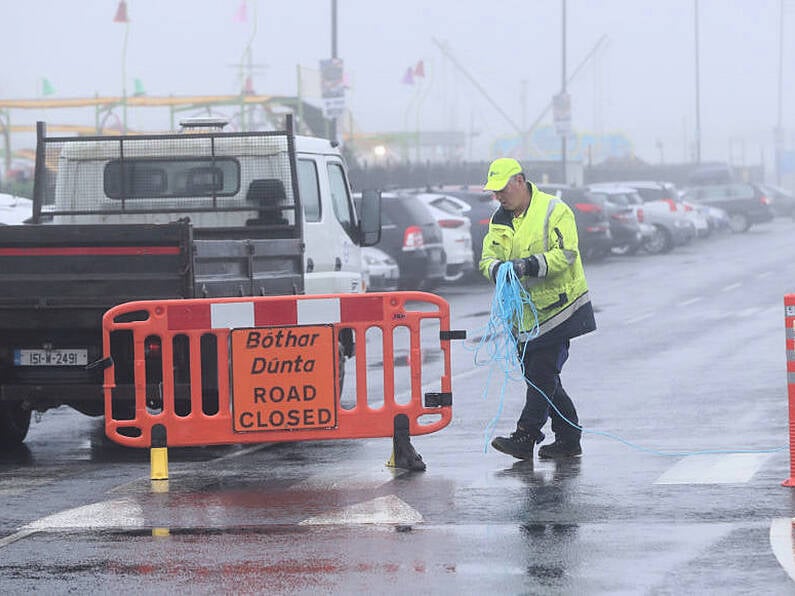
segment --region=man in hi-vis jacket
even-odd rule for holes
[[[484,240],[480,272],[494,283],[500,264],[508,260],[530,295],[538,316],[538,335],[532,337],[534,318],[529,304],[525,306],[523,329],[515,329],[519,355],[523,359],[524,373],[527,383],[526,402],[517,422],[516,430],[507,437],[496,437],[491,443],[495,449],[520,459],[532,459],[534,446],[544,440],[542,429],[550,415],[555,442],[539,447],[538,457],[553,459],[581,456],[579,419],[574,404],[561,385],[560,372],[567,359],[571,339],[597,329],[578,247],[578,236],[573,212],[561,199],[542,192],[526,178],[518,161],[508,158],[501,158],[491,162],[484,190],[492,191],[501,205],[493,214]]]

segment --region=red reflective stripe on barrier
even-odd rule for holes
[[[297,322],[297,306],[295,301],[286,301],[282,302],[254,302],[254,318],[256,326],[285,325],[295,325]]]
[[[211,312],[209,303],[205,304],[185,304],[169,305],[167,308],[168,330],[183,330],[211,328]]]
[[[376,296],[365,296],[358,300],[353,300],[341,299],[340,306],[340,312],[341,322],[346,323],[354,322],[380,320],[384,318],[384,311],[383,298]]]

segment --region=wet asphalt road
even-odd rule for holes
[[[789,475],[783,295],[795,291],[795,263],[792,258],[792,221],[778,220],[741,235],[700,240],[669,255],[616,258],[586,266],[600,330],[574,342],[562,377],[586,428],[583,458],[569,462],[519,462],[485,447],[487,427],[500,409],[500,373],[473,365],[472,343],[454,343],[454,421],[440,432],[411,439],[429,467],[425,473],[408,473],[386,467],[391,439],[170,450],[168,492],[150,483],[148,453],[117,447],[104,438],[101,422],[62,408],[48,413],[32,429],[24,449],[0,455],[0,592],[38,591],[44,593],[132,591],[139,593],[496,593],[569,594],[794,593],[792,536],[793,490],[780,485]],[[473,340],[481,333],[492,294],[489,285],[477,283],[440,289],[451,305],[454,329],[466,329]],[[496,432],[510,432],[522,403],[523,387],[514,383],[507,388]],[[439,361],[428,356],[424,376],[438,370]],[[693,454],[660,455],[660,449]],[[398,373],[399,392],[407,381]]]

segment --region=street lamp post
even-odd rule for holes
[[[566,92],[566,31],[566,0],[562,0],[562,73],[561,96],[565,98]],[[562,176],[562,183],[567,184],[567,137],[568,131],[565,129],[561,137],[561,154]]]
[[[775,166],[776,184],[781,186],[781,156],[783,140],[782,117],[783,77],[783,47],[784,25],[784,0],[780,0],[779,15],[779,48],[778,91],[777,122],[775,132]]]
[[[337,21],[338,11],[337,0],[331,0],[331,59],[338,59],[338,38]],[[337,141],[337,118],[335,115],[331,120],[329,128],[329,138],[333,141]]]
[[[124,33],[122,53],[122,132],[126,134],[127,130],[127,101],[126,78],[126,60],[127,46],[129,27],[129,21],[126,2],[125,0],[120,0],[117,9],[116,14],[113,20],[116,23],[124,23]]]
[[[701,164],[701,134],[700,111],[700,90],[699,49],[699,13],[698,0],[694,0],[694,23],[695,45],[695,84],[696,106],[695,141],[695,155],[696,163]]]

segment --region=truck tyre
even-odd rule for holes
[[[17,446],[23,442],[27,434],[29,428],[31,417],[31,410],[26,408],[19,402],[0,403],[0,446],[5,447]]]

